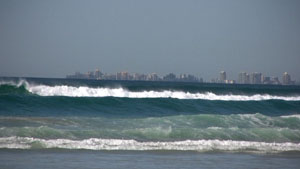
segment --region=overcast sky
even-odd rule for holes
[[[137,0],[133,1],[125,0],[47,0],[0,0],[0,76],[62,77],[68,74],[72,74],[76,71],[85,72],[99,68],[102,72],[113,73],[120,71],[147,73],[155,72],[161,75],[171,72],[178,73],[188,73],[203,77],[206,81],[219,76],[219,71],[225,70],[229,78],[236,79],[240,71],[253,72],[261,72],[266,75],[282,77],[283,72],[288,71],[294,79],[300,80],[300,0],[179,0]]]

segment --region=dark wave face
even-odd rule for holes
[[[49,79],[29,78],[25,79],[11,78],[1,78],[0,83],[0,148],[57,148],[80,149],[109,150],[184,150],[207,151],[252,151],[267,152],[300,151],[300,91],[300,86],[237,85],[191,83],[115,81]]]

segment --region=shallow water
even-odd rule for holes
[[[134,169],[155,169],[159,168],[170,169],[190,169],[201,168],[205,169],[209,168],[213,169],[226,168],[249,168],[280,169],[285,168],[294,169],[299,168],[300,162],[300,153],[270,154],[236,153],[224,153],[220,152],[202,153],[183,151],[109,151],[66,150],[3,150],[0,150],[0,168],[21,169],[43,168],[44,169],[60,169],[77,168],[94,169],[98,168],[113,169],[127,168]]]

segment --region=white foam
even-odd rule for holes
[[[17,83],[13,81],[0,81],[0,86],[3,85],[12,85],[18,87],[22,86],[23,85],[28,86],[29,84],[26,80],[22,79],[20,79]]]
[[[133,91],[129,91],[125,89],[121,88],[93,88],[81,86],[82,87],[62,86],[52,86],[40,85],[32,86],[28,85],[27,87],[28,91],[41,96],[58,96],[81,97],[116,97],[139,98],[165,98],[188,99],[195,99],[212,100],[235,101],[255,101],[276,99],[277,100],[282,100],[293,101],[300,100],[300,96],[288,97],[282,96],[262,95],[258,94],[249,96],[245,95],[231,95],[233,94],[225,95],[217,95],[211,92],[199,93],[194,93],[179,91],[172,91],[168,90],[160,91],[138,91],[140,92]]]
[[[32,93],[42,96],[56,96],[79,97],[115,97],[138,98],[164,98],[187,99],[196,99],[211,100],[234,101],[250,101],[273,100],[300,101],[300,96],[277,96],[265,94],[263,95],[259,94],[251,95],[237,95],[233,94],[223,95],[217,95],[211,92],[198,93],[194,93],[179,91],[164,90],[162,91],[130,91],[120,87],[118,88],[109,88],[105,87],[93,88],[85,86],[76,87],[64,85],[54,86],[40,85],[30,84],[26,81],[22,80],[17,84],[13,84],[18,86],[24,84],[27,90]],[[12,84],[11,82],[5,84]],[[0,85],[5,83],[1,82]]]
[[[300,114],[295,114],[293,115],[281,116],[279,117],[286,118],[299,118],[300,120]]]
[[[220,130],[224,128],[220,127],[209,127],[206,129],[215,130]]]
[[[277,143],[255,142],[246,141],[218,140],[191,140],[168,142],[140,142],[133,140],[107,139],[103,139],[93,138],[82,140],[76,140],[60,139],[48,140],[35,138],[23,137],[5,137],[0,139],[0,148],[21,149],[27,149],[34,148],[33,145],[37,144],[41,146],[37,148],[51,148],[74,149],[103,150],[170,150],[193,151],[199,151],[203,152],[210,151],[236,151],[240,152],[245,151],[251,151],[271,153],[289,151],[300,151],[300,143],[292,143],[288,142],[284,143]]]

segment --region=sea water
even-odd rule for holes
[[[246,168],[297,168],[300,155],[300,86],[250,85],[236,85],[170,82],[114,81],[29,78],[0,78],[0,168],[45,168],[75,168],[80,165],[86,168],[130,168]]]

